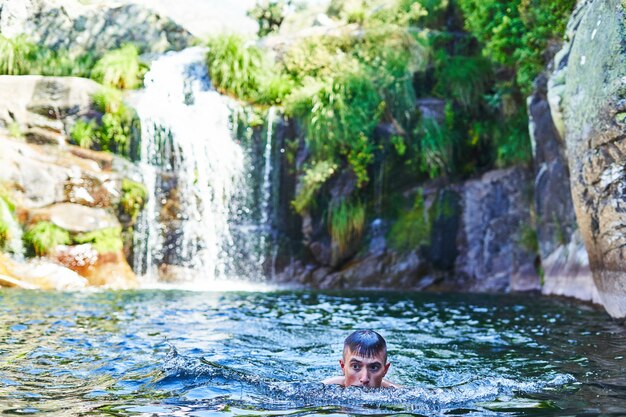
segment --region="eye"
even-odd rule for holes
[[[369,367],[371,371],[375,371],[374,372],[378,371],[381,367],[380,365],[374,364]]]
[[[351,368],[356,371],[359,371],[361,368],[361,366],[357,364],[353,364],[352,366],[351,364]]]

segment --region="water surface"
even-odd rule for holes
[[[507,296],[369,293],[260,292],[196,292],[153,290],[114,292],[55,293],[0,290],[0,407],[5,415],[219,416],[244,415],[420,415],[517,416],[626,415],[626,379],[625,375],[626,331],[595,307],[564,300]],[[317,381],[338,374],[342,339],[357,328],[375,328],[387,338],[392,365],[387,378],[406,387],[398,390],[325,387]]]

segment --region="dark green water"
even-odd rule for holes
[[[1,290],[0,295],[0,411],[6,415],[216,416],[341,415],[376,415],[557,416],[626,415],[626,331],[599,309],[574,302],[534,297],[375,293],[311,293],[307,292],[225,293],[166,291],[54,293]],[[392,365],[388,378],[406,388],[371,390],[322,386],[317,381],[338,374],[342,340],[351,330],[360,328],[375,328],[387,338]]]

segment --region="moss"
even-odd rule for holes
[[[127,179],[123,179],[122,184],[122,196],[120,200],[120,206],[124,213],[126,213],[130,218],[132,222],[134,222],[147,201],[148,193],[144,185]]]
[[[73,241],[78,244],[82,244],[89,243],[93,245],[94,249],[100,253],[115,252],[119,251],[123,249],[122,231],[120,227],[112,227],[84,233],[80,233],[74,236]]]
[[[533,253],[538,253],[539,249],[539,244],[537,232],[534,227],[528,224],[525,224],[521,226],[519,233],[518,243],[526,250]]]
[[[388,236],[388,240],[391,247],[400,251],[408,251],[416,249],[420,246],[428,244],[431,230],[431,225],[430,218],[425,208],[425,203],[422,190],[420,190],[415,198],[413,205],[410,209],[401,211],[396,221],[390,230]]]
[[[37,256],[43,256],[49,253],[54,247],[61,245],[67,245],[71,243],[70,233],[66,230],[50,222],[44,221],[35,224],[28,228],[23,237],[27,250]]]

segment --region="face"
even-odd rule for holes
[[[377,388],[381,386],[384,377],[389,369],[390,363],[386,363],[386,356],[385,352],[380,352],[372,357],[364,357],[345,349],[343,359],[339,361],[345,377],[344,386],[360,386]]]

